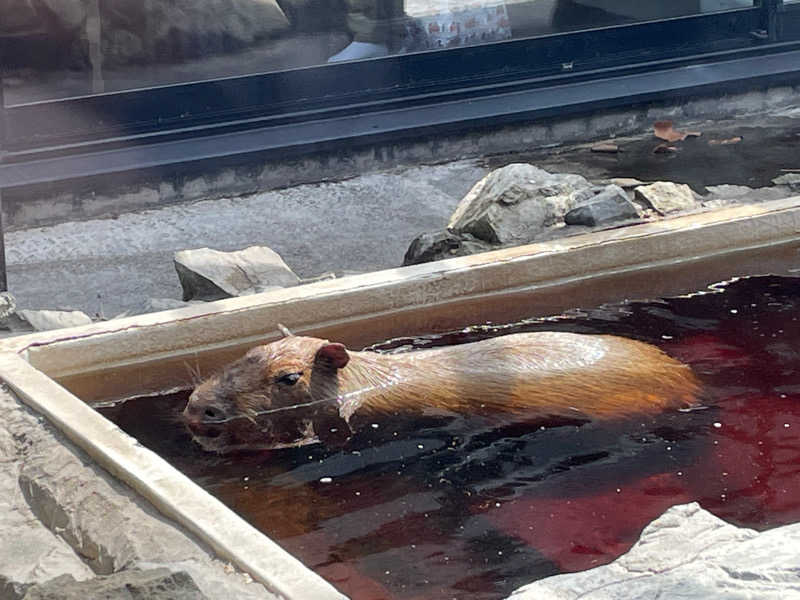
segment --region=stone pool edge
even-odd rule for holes
[[[388,313],[429,307],[466,295],[479,297],[522,288],[542,288],[569,280],[587,282],[600,273],[647,268],[753,248],[800,243],[800,196],[789,199],[700,213],[622,229],[611,230],[429,264],[379,272],[160,313],[100,323],[84,327],[11,338],[0,342],[0,376],[23,402],[46,417],[109,472],[131,486],[158,509],[271,590],[284,598],[345,598],[339,592],[155,454],[144,448],[51,378],[89,368],[100,363],[109,368],[156,360],[187,348],[192,341],[208,352],[232,339],[248,343],[275,335],[273,322],[278,319],[301,332],[326,323],[345,323],[365,311]]]
[[[141,445],[133,438],[16,354],[2,353],[0,357],[0,377],[19,399],[35,411],[43,415],[60,431],[109,473],[122,481],[144,497],[161,513],[179,524],[211,548],[221,558],[229,561],[261,583],[281,599],[300,600],[311,597],[327,600],[340,600],[346,598],[329,583],[308,568],[159,456]]]

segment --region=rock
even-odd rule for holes
[[[175,252],[174,262],[183,290],[183,300],[214,300],[257,293],[271,289],[297,285],[300,280],[277,253],[265,246],[253,246],[243,250],[231,252],[224,252],[206,248]]]
[[[177,309],[186,307],[191,305],[191,303],[171,298],[152,298],[147,300],[145,304],[141,308],[141,314]]]
[[[726,184],[721,185],[707,186],[706,190],[710,199],[732,199],[741,197],[752,193],[754,189],[747,186]]]
[[[243,48],[289,29],[289,22],[276,0],[207,0],[200,2],[193,0],[151,0],[145,3],[140,0],[118,0],[101,4],[104,61],[106,65],[116,65],[142,61],[153,62],[174,61],[213,55]]]
[[[11,315],[15,313],[17,305],[16,300],[13,295],[8,292],[0,292],[0,326]]]
[[[623,189],[616,185],[609,185],[591,199],[566,213],[564,220],[568,225],[583,225],[591,227],[604,224],[638,218],[639,213],[635,204],[629,200],[627,195]]]
[[[491,250],[491,245],[476,239],[468,234],[458,235],[446,230],[421,234],[412,241],[404,257],[403,265],[405,266],[424,263],[456,256],[463,256]]]
[[[7,593],[9,587],[3,587],[11,574],[15,581],[31,584],[44,582],[67,572],[80,580],[136,568],[146,570],[165,567],[171,572],[186,571],[208,598],[235,598],[239,600],[277,600],[277,596],[226,563],[213,558],[208,547],[201,546],[192,535],[164,516],[129,487],[98,466],[90,457],[74,446],[43,417],[28,409],[7,390],[0,390],[0,468],[0,514],[2,539],[14,541],[0,544],[0,548],[21,557],[26,554],[42,557],[34,563],[14,565],[5,560],[6,554],[0,553],[0,598],[19,598]]]
[[[791,172],[793,173],[787,173],[771,180],[776,185],[783,185],[788,186],[791,190],[795,192],[800,191],[800,173]]]
[[[185,572],[172,573],[168,569],[160,568],[145,571],[134,569],[82,581],[75,581],[70,575],[63,575],[41,584],[31,587],[24,596],[24,600],[84,600],[88,598],[131,600],[145,599],[152,600],[202,600],[206,598],[189,575]]]
[[[645,528],[639,540],[631,550],[612,563],[586,571],[549,577],[523,587],[512,594],[508,600],[572,600],[586,597],[607,600],[650,598],[680,598],[684,600],[742,600],[753,598],[772,600],[800,597],[800,579],[797,573],[797,550],[800,545],[800,524],[785,526],[760,533],[728,524],[699,507],[697,502],[673,507]]]
[[[544,228],[561,221],[564,214],[579,202],[577,195],[592,188],[591,184],[580,175],[568,174],[553,174],[528,164],[511,164],[489,174],[476,184],[461,201],[452,216],[447,228],[453,233],[459,235],[468,233],[485,242],[504,245],[523,244],[532,241]]]
[[[34,519],[29,522],[10,522],[9,518],[2,518],[0,522],[0,528],[5,536],[13,533],[14,544],[4,544],[0,549],[0,598],[18,599],[23,597],[31,586],[61,574],[67,574],[85,579],[95,575],[72,551],[69,546],[46,529]],[[12,494],[18,490],[9,490]]]
[[[0,544],[0,598],[16,600],[23,597],[27,589],[34,584],[41,583],[59,575],[68,574],[77,579],[87,579],[95,576],[91,569],[76,555],[67,543],[38,521],[20,492],[18,482],[20,453],[17,446],[28,444],[30,431],[21,427],[13,429],[14,417],[13,411],[4,412],[6,419],[0,426],[0,534],[6,542]]]
[[[758,188],[751,188],[746,186],[732,185],[719,185],[715,186],[707,186],[706,189],[708,193],[702,200],[703,207],[713,207],[724,206],[736,202],[762,202],[786,198],[794,194],[790,187],[782,185]]]
[[[604,185],[616,185],[625,189],[631,189],[641,185],[647,184],[639,179],[633,178],[620,177],[610,178],[611,179],[602,180],[600,183]]]
[[[669,182],[657,182],[649,185],[635,187],[635,193],[636,199],[648,207],[663,215],[680,211],[692,210],[698,206],[694,193],[688,185]]]
[[[14,327],[24,327],[27,323],[32,331],[42,331],[87,325],[92,323],[92,319],[87,315],[80,311],[36,310],[29,310],[25,309],[16,311],[17,316],[23,320],[12,326],[12,330],[18,330]]]

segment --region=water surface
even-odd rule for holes
[[[374,346],[375,351],[393,352],[473,341],[507,333],[548,330],[618,334],[650,342],[691,365],[704,383],[704,408],[610,425],[579,422],[496,424],[477,418],[448,418],[411,421],[389,420],[358,434],[344,449],[328,450],[322,446],[227,456],[209,455],[193,445],[176,418],[186,401],[186,394],[133,400],[101,411],[204,487],[355,600],[452,598],[483,600],[502,598],[532,579],[607,563],[631,548],[644,526],[674,504],[696,501],[719,517],[736,524],[763,530],[800,519],[800,279],[758,276],[721,285],[694,296],[604,306],[594,310],[507,325],[485,324],[450,334],[394,340]]]

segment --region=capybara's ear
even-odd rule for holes
[[[340,369],[347,365],[350,359],[349,355],[345,346],[340,343],[325,342],[318,350],[316,354],[316,360],[325,362],[336,369]]]

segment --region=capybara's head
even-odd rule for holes
[[[207,379],[195,388],[183,412],[184,421],[198,443],[206,450],[219,452],[266,449],[296,446],[316,442],[324,430],[326,436],[339,431],[339,435],[349,436],[349,425],[339,416],[337,370],[345,366],[350,358],[344,345],[320,339],[292,335],[272,343],[251,349],[245,356],[227,366],[219,373]]]

